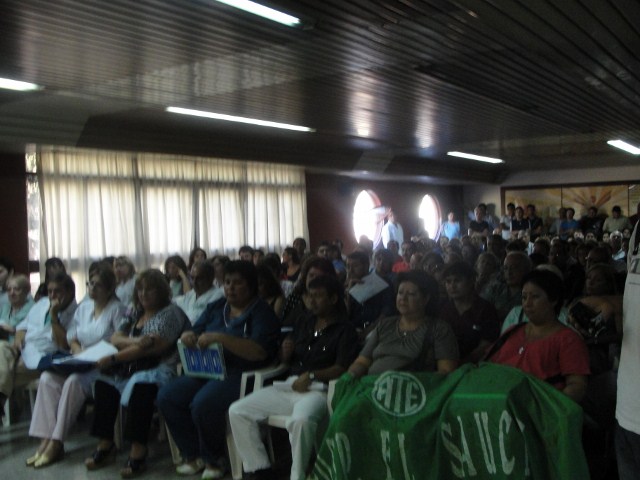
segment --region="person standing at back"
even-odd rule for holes
[[[627,217],[622,215],[622,211],[620,206],[616,205],[612,209],[612,215],[606,218],[603,225],[603,232],[610,234],[615,231],[619,231],[621,232],[626,229],[632,230],[634,226],[632,225]]]
[[[394,211],[391,209],[389,209],[387,215],[387,223],[383,226],[382,231],[382,241],[384,248],[388,248],[387,246],[389,241],[393,240],[397,241],[399,245],[402,245],[404,238],[403,230],[402,226],[398,223]]]
[[[623,332],[620,362],[618,373],[618,383],[616,413],[617,424],[615,438],[616,455],[620,480],[629,480],[636,479],[640,468],[640,415],[640,377],[637,372],[640,367],[640,255],[638,249],[638,244],[640,237],[637,224],[630,242],[630,249],[628,257],[628,267],[623,304]]]
[[[442,223],[441,230],[441,236],[446,236],[450,240],[454,238],[460,238],[461,235],[459,222],[455,219],[455,215],[453,211],[450,211],[447,216],[447,220]]]
[[[501,234],[502,238],[508,241],[511,239],[511,222],[515,215],[515,203],[508,203],[506,209],[506,213],[501,217],[500,224]]]

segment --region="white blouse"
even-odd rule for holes
[[[135,276],[123,283],[120,283],[116,288],[115,292],[118,298],[123,305],[128,306],[131,304],[133,298],[135,282]]]
[[[84,349],[97,343],[101,340],[109,341],[110,338],[116,330],[126,311],[126,307],[117,299],[112,299],[97,318],[94,318],[95,309],[93,300],[89,299],[79,305],[76,311],[71,325],[67,332],[67,339],[70,343],[74,338],[80,343],[82,348]]]

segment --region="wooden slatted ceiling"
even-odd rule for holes
[[[79,140],[103,146],[114,139],[100,138],[99,129],[130,116],[157,127],[157,139],[146,129],[144,146],[152,150],[183,148],[179,142],[172,147],[166,144],[168,124],[182,121],[161,113],[162,107],[173,104],[317,127],[317,137],[307,147],[316,149],[318,137],[353,158],[353,149],[396,149],[397,162],[389,164],[389,171],[430,164],[436,169],[448,164],[458,177],[458,162],[442,157],[448,149],[464,146],[479,153],[505,155],[507,165],[478,167],[488,172],[529,167],[542,161],[557,166],[559,157],[585,155],[585,144],[611,163],[610,147],[601,146],[607,135],[626,130],[630,140],[639,139],[640,81],[639,1],[623,0],[278,0],[270,2],[311,22],[314,28],[299,30],[278,26],[208,0],[112,0],[70,0],[63,2],[5,0],[0,25],[4,36],[0,46],[0,76],[18,77],[47,85],[39,113],[31,115],[18,100],[0,100],[0,142],[16,139],[56,138],[57,133],[67,144],[92,116],[102,116]],[[278,134],[274,137],[288,160],[304,145],[297,140],[290,144]],[[46,123],[45,117],[66,107],[63,121]],[[361,138],[357,122],[365,124],[370,135]],[[207,144],[193,146],[198,153],[206,152]],[[344,163],[347,170],[357,163],[355,158]],[[234,145],[226,145],[224,151],[233,153]],[[29,105],[38,105],[37,97],[31,97]],[[237,142],[244,141],[241,126]],[[211,132],[226,131],[212,125]],[[618,163],[626,159],[613,155]]]

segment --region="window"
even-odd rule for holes
[[[179,254],[186,258],[193,246],[199,246],[210,254],[225,254],[233,257],[243,244],[279,252],[296,237],[308,237],[306,218],[306,191],[304,170],[300,167],[183,156],[101,151],[61,147],[40,147],[36,154],[42,201],[41,258],[57,256],[64,260],[77,285],[84,284],[87,269],[91,261],[110,255],[128,255],[138,268],[161,267],[168,255]]]
[[[423,220],[424,228],[431,239],[436,239],[437,235],[438,235],[441,222],[441,212],[439,204],[436,198],[427,194],[423,198],[419,208],[418,216]]]
[[[385,212],[385,208],[382,206],[378,197],[373,191],[367,190],[363,190],[357,196],[354,207],[353,220],[354,233],[357,241],[363,235],[372,240],[375,248],[381,242],[381,234]]]

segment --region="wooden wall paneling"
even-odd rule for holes
[[[13,262],[17,272],[28,274],[28,233],[26,195],[25,155],[9,154],[0,152],[0,164],[2,164],[2,173],[0,177],[0,218],[2,222],[2,228],[0,228],[0,255],[10,258]]]

